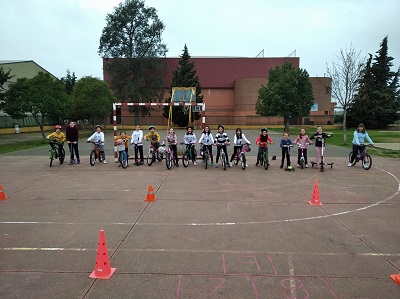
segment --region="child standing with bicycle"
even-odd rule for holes
[[[236,132],[236,133],[234,137],[234,150],[230,160],[231,163],[235,157],[240,149],[244,146],[243,145],[247,143],[249,145],[250,145],[250,141],[246,138],[245,134],[243,134],[241,129],[237,127]]]
[[[131,139],[131,137],[126,135],[126,132],[122,131],[121,133],[120,131],[120,136],[116,136],[115,135],[114,140],[118,148],[118,152],[125,151],[126,155],[126,160],[128,157],[128,147],[129,141],[127,140]],[[120,155],[121,157],[121,152]],[[120,168],[120,165],[119,166]]]
[[[195,148],[196,140],[197,142],[196,136],[193,131],[193,127],[192,126],[188,126],[187,128],[187,132],[184,136],[183,141],[183,143],[187,146],[191,145],[191,154],[193,165],[197,166],[196,160],[196,156],[197,154]]]
[[[366,131],[365,128],[364,124],[360,123],[354,133],[352,143],[352,155],[349,163],[348,166],[349,167],[353,166],[353,163],[359,151],[360,153],[364,150],[365,146],[364,142],[365,138],[372,146],[373,142]]]
[[[324,133],[322,127],[320,126],[317,127],[317,132],[310,137],[311,140],[316,139],[315,143],[316,161],[316,168],[318,168],[321,164],[323,167],[322,162],[323,148],[325,148],[325,139],[331,137],[331,135],[329,134]]]
[[[304,158],[305,167],[308,168],[307,149],[307,144],[312,144],[311,140],[310,139],[306,134],[306,130],[303,128],[302,128],[300,133],[296,138],[293,143],[299,145],[298,152],[297,168],[301,167],[300,166],[300,161],[302,154]]]
[[[283,137],[280,142],[280,146],[282,150],[282,156],[280,168],[283,168],[285,158],[286,156],[287,166],[288,167],[292,166],[291,165],[290,156],[290,147],[294,146],[293,145],[292,141],[289,138],[289,134],[286,132],[284,132]]]
[[[63,154],[62,155],[63,144],[66,139],[66,137],[61,131],[61,127],[60,125],[56,125],[55,128],[55,132],[54,132],[47,136],[47,139],[51,140],[55,140],[58,144],[58,154],[60,158]],[[51,145],[52,147],[55,145]],[[61,163],[62,165],[62,162]]]
[[[168,143],[168,145],[172,148],[175,160],[175,163],[176,167],[179,167],[178,155],[177,150],[177,137],[175,133],[173,128],[170,128],[169,131],[168,135],[164,138],[163,147],[167,141]]]
[[[212,146],[214,143],[214,139],[210,129],[209,126],[205,126],[204,128],[201,136],[198,143],[201,144],[202,144],[202,150],[203,154],[208,148],[208,151],[210,156],[211,162],[210,166],[213,166],[213,159]],[[204,158],[203,159],[202,163],[204,164],[205,163]]]
[[[256,140],[256,144],[259,145],[257,158],[256,165],[257,166],[258,166],[261,159],[262,154],[263,150],[263,146],[265,143],[265,148],[268,153],[268,142],[271,144],[275,144],[270,136],[268,136],[268,129],[264,127],[264,128],[261,129],[261,134],[258,136]]]
[[[98,125],[96,126],[96,130],[87,140],[87,142],[92,142],[96,144],[98,149],[100,153],[100,155],[102,155],[104,159],[103,162],[104,164],[108,163],[106,161],[104,147],[104,134],[100,125]]]
[[[226,146],[230,144],[230,141],[228,136],[227,133],[224,132],[224,127],[223,125],[219,125],[218,128],[218,132],[215,136],[214,144],[218,146],[221,146],[225,154],[226,160],[227,165],[232,166],[232,165],[233,164],[228,162],[228,157],[227,150]],[[218,168],[218,163],[220,155],[220,151],[218,148],[217,153],[216,159],[216,163],[215,167]]]
[[[135,158],[135,164],[137,165],[142,164],[144,163],[143,152],[143,132],[141,129],[140,125],[136,125],[136,129],[137,130],[133,131],[131,139],[131,145],[134,144]],[[141,160],[138,160],[138,153],[139,151],[140,159]]]

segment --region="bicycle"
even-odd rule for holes
[[[175,159],[176,158],[173,150],[171,145],[172,144],[168,145],[168,148],[166,152],[166,165],[167,169],[171,169],[174,163]]]
[[[186,145],[186,148],[183,154],[182,159],[183,165],[185,168],[188,167],[189,163],[190,160],[194,161],[195,164],[195,158],[197,155],[195,148],[195,144],[191,143],[191,144],[180,143],[180,145]]]
[[[125,142],[127,142],[127,140],[118,139],[115,143],[117,145],[117,149],[119,154],[118,157],[118,161],[124,170],[125,169],[128,167],[128,159],[127,154],[125,150]]]
[[[97,159],[99,162],[103,162],[105,158],[104,152],[101,153],[98,147],[98,146],[102,144],[98,143],[95,143],[94,141],[90,141],[93,143],[93,148],[90,154],[90,165],[93,166],[95,165]],[[90,143],[88,140],[87,143]]]
[[[153,162],[155,162],[157,159],[160,163],[163,159],[163,155],[159,150],[161,147],[158,149],[155,148],[153,144],[154,143],[150,143],[149,149],[148,151],[147,162],[148,166],[151,166]]]
[[[51,148],[49,151],[50,167],[52,167],[53,161],[53,160],[58,158],[61,166],[61,164],[63,164],[65,157],[65,151],[63,147],[61,150],[61,155],[59,155],[58,149],[60,145],[64,144],[53,140],[48,140],[48,142],[51,147]]]
[[[352,163],[353,167],[357,162],[361,161],[363,169],[368,170],[371,168],[372,164],[372,160],[371,156],[367,153],[366,148],[366,146],[372,146],[371,144],[368,144],[364,145],[359,145],[363,147],[362,151],[357,153],[356,157]],[[353,152],[352,150],[349,155],[349,161],[351,164],[351,159]]]
[[[241,145],[240,149],[239,149],[234,157],[233,161],[236,166],[239,162],[240,160],[242,169],[245,170],[247,165],[246,161],[245,152],[250,152],[251,149],[250,148],[248,143],[246,143]]]
[[[223,144],[221,144],[217,143],[216,146],[217,146],[219,151],[220,151],[220,157],[222,166],[224,171],[226,170],[227,164],[228,163],[227,160],[228,158],[223,150],[222,146],[225,145]],[[225,144],[227,146],[230,144]]]
[[[300,163],[299,164],[301,169],[304,169],[304,166],[307,164],[305,163],[304,150],[309,144],[310,143],[305,143],[305,148],[304,146],[303,148],[301,143],[298,143],[298,146],[301,151]]]
[[[263,165],[265,170],[268,170],[269,164],[268,147],[268,142],[259,142],[259,146],[262,148],[262,152],[260,162],[261,165]]]
[[[210,154],[209,149],[207,145],[201,144],[203,149],[204,147],[205,149],[206,150],[202,150],[202,159],[205,165],[205,169],[209,168],[208,167],[208,162],[210,158]]]

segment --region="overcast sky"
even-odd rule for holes
[[[392,71],[396,71],[400,64],[400,0],[392,0],[223,0],[146,0],[146,5],[156,8],[159,17],[166,27],[162,37],[168,48],[167,57],[178,57],[186,44],[192,57],[204,56],[213,57],[254,57],[264,49],[264,57],[287,57],[295,51],[296,57],[300,57],[300,67],[307,70],[310,76],[325,76],[327,62],[331,64],[340,50],[352,45],[358,51],[362,51],[362,56],[378,51],[379,45],[385,36],[389,38],[389,55],[394,58]],[[32,60],[57,77],[64,77],[67,69],[75,73],[78,78],[89,75],[102,78],[102,60],[97,52],[102,31],[106,24],[105,20],[107,13],[113,13],[113,9],[121,0],[0,0],[0,60]]]

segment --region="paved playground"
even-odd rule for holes
[[[327,144],[326,161],[335,163],[323,173],[311,168],[290,172],[280,169],[279,133],[270,132],[276,144],[270,146],[270,155],[278,156],[267,171],[255,165],[256,146],[248,155],[249,167],[245,170],[235,166],[224,171],[220,168],[204,169],[202,165],[167,169],[164,162],[157,162],[151,166],[131,166],[124,170],[113,163],[111,142],[106,146],[108,164],[89,165],[90,144],[80,143],[82,165],[48,165],[48,148],[44,147],[0,155],[0,183],[8,199],[0,202],[0,298],[256,298],[323,298],[400,298],[400,286],[388,277],[392,274],[400,274],[400,160],[373,157],[373,167],[367,171],[358,166],[347,168],[348,150]],[[111,266],[117,270],[108,280],[88,278],[95,268],[100,230],[104,230]],[[317,178],[322,205],[309,205]],[[153,186],[157,201],[145,202],[149,184]],[[244,132],[254,141],[258,131]],[[314,160],[314,152],[311,145],[308,160]],[[295,164],[297,155],[294,150],[291,163]]]

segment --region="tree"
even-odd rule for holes
[[[5,83],[9,81],[9,80],[15,76],[10,76],[11,70],[8,70],[7,72],[2,68],[4,67],[0,67],[0,110],[3,109],[5,103],[4,100],[6,88],[4,87]]]
[[[292,116],[300,117],[309,115],[310,110],[313,103],[314,97],[311,83],[309,79],[308,71],[301,69],[296,70],[290,62],[286,62],[280,67],[278,66],[274,69],[269,69],[268,83],[266,87],[262,85],[259,91],[259,96],[256,105],[256,113],[261,116],[279,116],[284,117],[285,131],[289,131],[289,118]]]
[[[161,101],[163,96],[164,89],[164,85],[162,80],[165,68],[161,61],[156,57],[165,57],[167,50],[166,46],[162,41],[161,35],[165,28],[164,24],[158,17],[155,8],[151,7],[145,7],[144,0],[127,0],[123,3],[120,3],[115,9],[113,14],[108,14],[106,18],[107,26],[103,28],[98,51],[99,55],[103,58],[129,58],[127,59],[106,59],[105,68],[111,77],[110,86],[120,101],[125,102],[148,102]],[[151,114],[149,108],[145,106],[130,106],[130,112],[135,113],[137,122],[140,113],[143,115]]]
[[[96,122],[103,119],[108,115],[109,115],[112,109],[112,104],[117,100],[105,82],[99,79],[88,76],[79,79],[71,95],[71,107],[73,116],[77,119],[88,119],[92,124],[94,129]]]
[[[350,125],[355,127],[360,123],[364,123],[367,128],[385,128],[399,119],[400,102],[399,93],[399,76],[400,70],[393,72],[389,69],[393,66],[392,57],[388,56],[388,39],[386,36],[380,45],[380,49],[376,53],[375,58],[369,53],[369,58],[359,80],[359,86],[353,102],[349,110],[348,116]]]
[[[64,87],[60,81],[52,78],[48,73],[39,72],[36,76],[30,79],[24,78],[17,79],[17,82],[11,84],[5,96],[5,102],[4,111],[14,118],[23,118],[29,113],[31,114],[39,126],[44,140],[46,139],[43,128],[45,119],[47,117],[59,117],[63,115],[65,108],[67,97]]]
[[[171,83],[170,97],[166,99],[165,103],[170,103],[172,94],[172,87],[196,87],[196,94],[195,103],[202,103],[203,101],[202,89],[200,83],[199,77],[196,74],[195,63],[190,61],[191,55],[190,57],[186,43],[184,47],[183,53],[179,62],[180,67],[178,67],[173,71],[173,75]],[[172,122],[176,124],[181,127],[188,125],[189,118],[188,111],[184,109],[185,108],[180,106],[178,107],[172,107]],[[164,117],[169,118],[169,113],[170,107],[164,107]],[[198,113],[192,112],[192,119],[199,119],[201,115]]]
[[[60,80],[63,84],[68,95],[71,95],[74,87],[76,83],[77,79],[76,75],[75,77],[75,73],[74,71],[71,76],[70,70],[68,70],[67,69],[67,73],[66,77],[62,77]]]
[[[335,55],[337,59],[336,62],[332,62],[332,67],[330,68],[327,63],[327,73],[332,79],[332,96],[336,99],[343,110],[343,132],[344,144],[347,144],[347,112],[354,99],[354,94],[357,88],[358,82],[363,66],[363,62],[365,59],[360,59],[361,51],[357,52],[351,44],[349,49],[345,48],[345,50],[341,49],[339,55]]]

